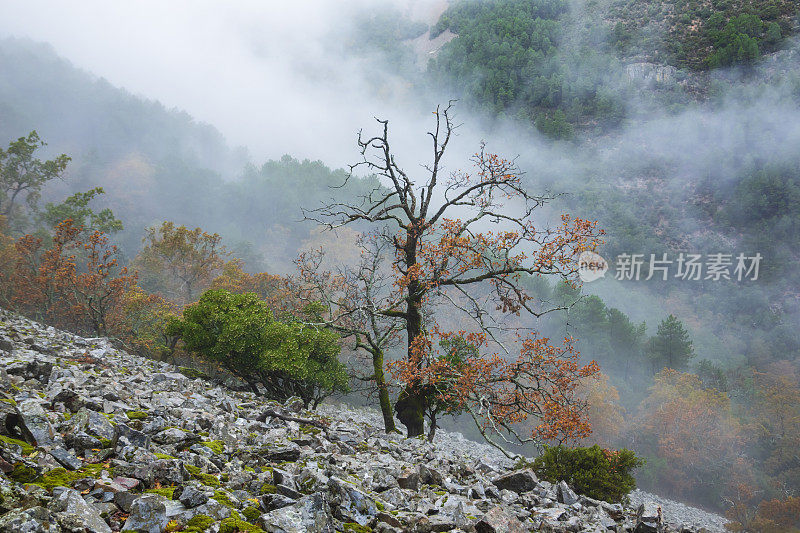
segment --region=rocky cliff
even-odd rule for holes
[[[148,360],[114,349],[108,339],[75,337],[0,310],[0,532],[88,532],[133,531],[159,533],[163,531],[208,532],[437,532],[441,531],[492,532],[554,531],[587,532],[620,531],[698,531],[701,525],[717,530],[722,522],[691,508],[677,507],[674,515],[638,492],[636,509],[577,496],[566,483],[540,482],[531,470],[512,471],[508,460],[492,448],[443,431],[434,444],[382,433],[377,413],[334,405],[323,406],[318,412],[303,412],[301,402],[290,401],[282,405],[246,393],[233,391],[167,364]]]

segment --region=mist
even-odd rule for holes
[[[624,351],[595,330],[596,309],[584,308],[526,323],[552,336],[575,335],[585,359],[596,358],[616,389],[632,425],[614,435],[608,446],[636,445],[657,386],[662,385],[648,351],[668,314],[680,318],[693,342],[694,358],[680,370],[702,379],[702,391],[719,388],[733,406],[725,416],[742,416],[742,427],[757,417],[753,375],[785,364],[799,372],[800,310],[796,197],[792,184],[800,167],[800,43],[791,35],[759,61],[705,70],[665,66],[642,54],[621,57],[612,50],[612,29],[585,23],[599,4],[575,0],[552,62],[588,91],[612,93],[622,111],[608,128],[601,119],[578,117],[574,137],[551,139],[519,98],[500,111],[456,91],[486,74],[448,84],[434,81],[428,67],[450,35],[430,45],[427,31],[385,50],[365,38],[379,14],[433,27],[449,3],[435,0],[307,1],[292,4],[252,1],[229,3],[201,1],[119,3],[88,1],[73,5],[43,1],[2,3],[0,42],[20,49],[45,43],[70,67],[98,82],[98,92],[124,90],[131,110],[143,103],[166,123],[125,135],[147,137],[147,143],[104,160],[87,141],[69,141],[82,119],[66,111],[43,128],[57,139],[47,150],[75,150],[70,179],[45,191],[47,201],[100,184],[108,188],[105,204],[128,216],[118,241],[131,259],[140,249],[143,230],[167,219],[221,233],[229,246],[254,269],[288,274],[299,249],[335,245],[337,238],[322,236],[296,207],[313,208],[339,192],[307,191],[343,182],[348,166],[360,160],[355,136],[380,132],[374,118],[389,119],[389,136],[399,164],[414,176],[431,157],[432,111],[455,98],[456,135],[448,149],[443,172],[470,170],[469,158],[486,140],[487,150],[515,160],[532,192],[563,194],[535,215],[538,226],[554,225],[562,212],[598,221],[608,236],[600,251],[610,263],[621,253],[763,253],[765,274],[756,282],[616,281],[612,273],[582,287],[583,300],[621,311],[634,326],[644,322],[641,336]],[[699,498],[703,485],[672,486],[660,455],[641,479],[677,498]],[[700,503],[720,512],[725,474],[717,474],[714,492]],[[0,108],[18,123],[34,130],[36,111],[13,113]],[[558,296],[556,282],[537,289],[547,298]],[[707,380],[708,368],[726,377],[725,385]],[[460,418],[448,426],[476,437]],[[737,446],[731,438],[723,447],[732,457]],[[172,136],[181,137],[174,145],[187,150],[173,155]],[[165,140],[151,134],[161,128],[168,130]],[[130,176],[139,188],[127,189]]]

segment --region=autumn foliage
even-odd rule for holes
[[[394,378],[410,387],[425,391],[429,403],[438,403],[447,406],[444,412],[467,412],[478,422],[482,433],[487,437],[492,434],[510,437],[516,442],[574,442],[587,436],[592,432],[586,416],[587,403],[576,394],[580,383],[598,373],[599,369],[594,362],[582,365],[570,339],[566,338],[561,346],[551,345],[550,339],[533,336],[521,340],[519,357],[508,358],[496,353],[486,355],[487,342],[485,334],[439,333],[439,347],[435,346],[430,335],[418,337],[412,348],[412,358],[390,363],[390,369]],[[463,339],[474,350],[455,352],[459,345],[445,342],[454,338]],[[441,353],[441,345],[454,347],[452,352]]]
[[[119,252],[116,246],[109,244],[106,236],[98,230],[84,235],[82,226],[76,226],[68,219],[55,226],[49,247],[44,246],[44,238],[28,234],[21,237],[15,243],[15,260],[14,269],[9,276],[10,300],[14,308],[24,313],[60,327],[102,335],[109,334],[109,319],[127,290],[136,284],[136,276],[128,272],[127,267],[119,265]]]

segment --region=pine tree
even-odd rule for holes
[[[685,369],[690,359],[695,356],[692,342],[687,331],[679,320],[671,314],[659,324],[657,334],[651,338],[649,353],[655,372],[665,367],[677,370]]]

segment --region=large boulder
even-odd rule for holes
[[[637,510],[637,522],[633,532],[637,533],[657,533],[663,531],[663,523],[662,510],[656,503],[647,501],[641,504]]]
[[[14,509],[0,516],[0,533],[38,533],[42,532],[53,533],[60,533],[61,529],[54,516],[46,508],[39,506],[23,509]]]
[[[136,531],[138,533],[161,533],[168,523],[167,511],[164,497],[156,494],[146,494],[134,500],[130,507],[130,514],[124,526],[124,530]]]
[[[294,505],[274,510],[261,516],[259,523],[264,530],[271,533],[327,533],[334,530],[331,515],[331,510],[323,494],[317,493],[312,495],[304,497]]]
[[[528,529],[514,516],[509,513],[499,506],[496,506],[489,510],[475,525],[475,529],[476,533],[527,533]]]
[[[353,485],[335,477],[331,477],[328,484],[328,490],[330,497],[330,502],[335,516],[345,522],[356,522],[362,525],[366,525],[378,512],[375,502],[363,492],[359,490]]]
[[[54,498],[49,507],[51,511],[55,512],[59,522],[66,530],[79,531],[85,530],[99,533],[111,533],[111,529],[108,525],[100,516],[97,511],[84,500],[80,493],[72,489],[66,488],[55,491],[57,494]]]
[[[557,494],[557,498],[559,502],[569,506],[579,501],[577,494],[568,486],[566,482],[562,480],[558,483],[556,488]]]
[[[538,479],[535,473],[532,469],[527,469],[523,470],[518,470],[498,477],[492,480],[493,484],[501,490],[510,490],[517,493],[524,493],[535,489],[538,485]]]

